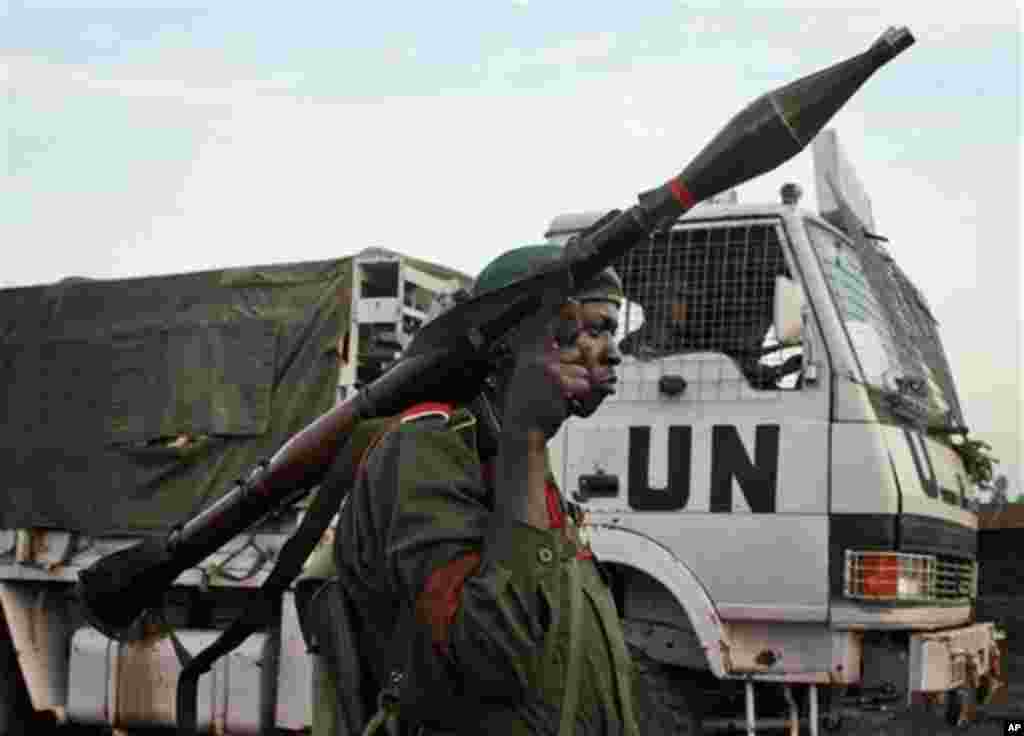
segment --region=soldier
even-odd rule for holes
[[[589,417],[612,391],[619,357],[614,338],[623,286],[610,268],[583,288],[560,316],[541,315],[522,326],[482,394],[469,407],[426,403],[407,410],[397,421],[381,422],[340,513],[335,545],[339,598],[325,638],[340,638],[326,677],[320,677],[314,734],[353,733],[377,709],[377,723],[388,715],[394,729],[411,734],[637,734],[632,689],[633,672],[614,602],[580,530],[583,514],[559,493],[547,465],[546,444],[570,413]],[[477,294],[507,285],[561,256],[561,247],[544,244],[511,250],[483,269],[474,288]],[[323,702],[323,685],[333,677],[338,684],[337,699]]]
[[[643,325],[626,336],[619,344],[620,351],[645,361],[682,353],[703,351],[720,352],[731,358],[753,388],[762,390],[778,388],[780,379],[802,369],[802,357],[798,355],[790,357],[780,364],[762,364],[761,359],[769,351],[763,350],[764,338],[772,319],[771,292],[757,293],[755,288],[744,294],[726,292],[715,286],[699,288],[683,283],[667,291],[668,298],[652,299]]]
[[[635,355],[643,359],[662,357],[692,349],[692,336],[687,335],[689,305],[686,287],[676,287],[670,299],[654,299],[647,309],[646,319],[643,325],[626,336],[620,343],[619,347],[622,354]]]

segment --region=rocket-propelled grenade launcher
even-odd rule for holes
[[[698,202],[777,167],[801,151],[872,74],[915,41],[906,27],[888,29],[867,51],[763,95],[736,115],[676,178],[639,196],[639,203],[571,244],[562,263],[506,287],[463,302],[421,329],[400,362],[353,397],[329,411],[287,441],[275,455],[215,503],[172,532],[166,539],[152,539],[103,558],[80,574],[78,590],[86,615],[97,628],[114,637],[123,636],[146,608],[159,605],[163,592],[183,573],[268,514],[320,483],[358,422],[372,417],[393,415],[422,400],[468,402],[476,396],[488,372],[494,348],[522,319],[536,312],[551,295],[571,296],[574,284],[585,283],[664,223],[679,217]]]

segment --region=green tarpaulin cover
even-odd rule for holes
[[[0,528],[52,527],[92,534],[164,533],[230,489],[233,482],[333,404],[339,369],[337,345],[350,317],[351,259],[346,259],[110,281],[68,279],[55,285],[0,290],[0,464],[4,478],[0,495]]]

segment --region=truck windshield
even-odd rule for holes
[[[736,372],[736,380],[759,392],[798,388],[798,375],[802,368],[801,350],[783,347],[773,338],[773,305],[776,276],[789,276],[776,219],[686,223],[638,245],[614,265],[623,280],[627,300],[620,314],[623,333],[619,345],[623,354],[644,361],[661,361],[701,353],[714,353],[729,360]]]
[[[881,245],[864,238],[855,243],[810,220],[805,220],[807,233],[821,261],[823,269],[866,381],[885,394],[902,397],[910,405],[917,406],[927,415],[962,426],[963,420],[952,377],[937,331],[937,323],[922,295]]]

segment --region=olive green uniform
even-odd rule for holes
[[[576,635],[579,655],[573,733],[609,736],[636,734],[632,688],[633,673],[612,597],[585,545],[560,493],[550,494],[564,516],[564,527],[542,530],[516,521],[501,535],[493,526],[493,493],[476,451],[474,417],[461,409],[450,417],[419,418],[386,433],[368,456],[340,513],[336,539],[336,564],[356,614],[359,640],[375,682],[385,682],[396,668],[405,674],[403,716],[411,712],[440,732],[508,734],[557,734],[565,695],[571,638]],[[315,736],[331,733],[334,704],[325,699],[324,686],[332,674],[323,672],[315,689]],[[581,589],[576,630],[570,631],[570,576],[575,574]]]

